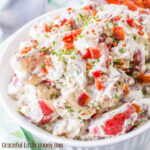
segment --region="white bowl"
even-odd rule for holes
[[[139,128],[124,135],[119,136],[114,138],[101,140],[97,141],[81,141],[66,139],[61,138],[54,136],[40,128],[30,122],[25,118],[18,113],[16,111],[14,103],[12,99],[8,96],[7,91],[8,85],[11,79],[12,71],[12,70],[9,64],[14,51],[16,51],[18,48],[20,42],[29,39],[28,33],[30,29],[34,22],[35,21],[39,21],[44,18],[48,16],[51,17],[55,16],[56,14],[60,14],[63,10],[64,9],[60,9],[55,11],[54,11],[41,16],[35,19],[24,26],[20,29],[12,36],[10,41],[8,42],[6,47],[0,53],[0,71],[1,69],[0,78],[0,99],[2,103],[3,106],[6,110],[17,123],[24,128],[33,134],[47,141],[62,143],[70,148],[77,149],[79,148],[84,149],[91,149],[116,150],[127,150],[127,149],[131,150],[136,147],[140,147],[141,146],[150,139],[150,121],[147,121],[144,125]]]

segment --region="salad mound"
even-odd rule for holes
[[[13,71],[12,80],[8,88],[8,94],[15,100],[18,112],[35,124],[54,135],[72,139],[87,140],[92,140],[108,138],[124,134],[139,126],[149,119],[150,115],[150,98],[145,96],[150,93],[150,12],[148,9],[138,9],[134,11],[129,10],[126,6],[120,5],[102,5],[98,3],[90,2],[78,9],[69,8],[60,15],[55,16],[54,18],[48,17],[34,24],[29,33],[29,40],[21,42],[10,63]]]

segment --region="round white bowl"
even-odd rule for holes
[[[101,140],[91,141],[81,141],[66,139],[54,136],[33,124],[28,120],[18,113],[16,111],[14,101],[8,96],[7,91],[8,85],[11,79],[12,71],[12,70],[9,63],[14,51],[16,51],[18,48],[20,42],[29,39],[29,38],[28,34],[29,30],[35,21],[39,21],[44,18],[48,16],[51,17],[56,16],[54,15],[59,14],[65,9],[58,9],[60,10],[53,11],[37,18],[27,24],[17,31],[11,38],[7,44],[7,45],[0,53],[0,71],[1,69],[0,76],[0,99],[3,106],[6,110],[17,123],[24,128],[33,134],[41,138],[46,141],[53,142],[63,143],[65,148],[69,147],[69,149],[89,149],[116,150],[128,150],[126,149],[132,150],[137,147],[141,146],[150,139],[150,121],[147,121],[144,125],[139,128],[124,135],[123,135],[113,138]]]

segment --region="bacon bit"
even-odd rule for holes
[[[135,64],[137,65],[141,65],[142,59],[142,54],[140,50],[138,50],[138,51],[134,53],[133,58]]]
[[[95,16],[97,13],[97,11],[93,10],[93,15]]]
[[[128,95],[130,92],[128,85],[126,85],[125,88],[125,95]]]
[[[67,19],[65,17],[61,22],[61,26],[63,26],[67,21]]]
[[[41,69],[44,74],[48,74],[48,72],[46,68],[41,68]]]
[[[89,7],[88,6],[84,6],[83,9],[85,10],[89,10]]]
[[[60,27],[58,26],[60,25],[56,24],[54,25],[53,26],[53,27],[58,28]]]
[[[89,96],[84,92],[79,96],[78,100],[78,104],[83,107],[84,107],[88,104],[89,98]]]
[[[65,35],[62,40],[63,41],[66,43],[73,43],[74,37],[72,32],[68,33],[70,34],[65,34]]]
[[[115,39],[118,40],[124,40],[125,39],[125,35],[124,30],[123,28],[118,26],[114,26],[113,29],[113,34]]]
[[[82,30],[80,29],[78,29],[74,31],[69,33],[70,34],[65,34],[65,35],[62,40],[63,42],[64,40],[64,46],[67,50],[74,49],[74,46],[73,41],[77,39],[76,38],[80,33],[81,35]]]
[[[117,16],[113,18],[112,17],[111,21],[117,21],[121,19],[123,17],[121,16]]]
[[[89,9],[93,10],[93,6],[91,5],[89,5]]]
[[[94,28],[93,30],[92,28],[92,32],[95,32]]]
[[[58,19],[60,16],[61,15],[56,15],[54,18],[54,20]]]
[[[126,68],[123,68],[124,71],[128,73],[130,73],[130,69]]]
[[[94,77],[95,78],[99,78],[101,75],[101,71],[99,69],[98,71],[92,72],[92,74]]]
[[[77,52],[79,55],[82,55],[79,49]]]
[[[29,41],[36,43],[37,43],[37,40],[32,40],[32,39]]]
[[[95,84],[98,91],[99,91],[103,89],[104,89],[104,87],[102,81],[98,80],[95,80]]]
[[[49,67],[51,66],[51,57],[50,57],[48,58],[47,58],[46,62],[46,66]]]
[[[71,8],[66,9],[69,11],[70,11],[73,9]]]
[[[87,61],[86,63],[86,68],[88,69],[92,69],[92,67]]]
[[[24,47],[26,48],[22,49],[20,53],[23,54],[27,54],[30,50],[31,52],[31,47]]]
[[[96,113],[94,115],[93,114],[91,118],[93,119],[97,119],[95,118],[100,114],[100,110],[98,109],[96,109]]]
[[[73,22],[72,18],[71,18],[67,20],[66,24],[73,24]]]
[[[111,60],[111,58],[108,58],[107,62],[106,67],[109,68]]]
[[[133,103],[132,105],[135,109],[138,115],[141,111],[141,107],[138,105]]]
[[[138,82],[143,83],[150,83],[150,74],[146,74],[143,73],[139,74],[137,78]]]
[[[131,0],[123,0],[123,4],[127,6],[128,6],[129,9],[133,11],[135,11],[140,7],[138,6]]]
[[[78,29],[73,32],[74,38],[74,39],[79,35],[81,34],[82,30],[80,29]]]
[[[44,26],[46,32],[51,32],[51,28],[46,24]]]
[[[150,11],[143,10],[139,10],[139,13],[142,14],[146,14],[150,15]]]
[[[107,40],[107,35],[105,33],[101,33],[103,34],[100,34],[98,43],[102,43],[105,42],[106,38]]]
[[[134,21],[131,17],[130,19],[127,19],[127,22],[129,26],[134,27]]]
[[[117,42],[113,42],[113,46],[116,47],[118,45]]]
[[[123,44],[122,47],[126,47],[126,44]]]
[[[74,49],[74,44],[72,43],[65,43],[64,46],[67,50],[68,52],[70,49]]]
[[[144,35],[143,29],[142,26],[139,25],[135,23],[135,27],[139,30],[138,33],[138,34],[142,36],[143,35]]]
[[[36,48],[37,46],[37,44],[35,44],[34,43],[33,48]]]
[[[101,53],[99,49],[93,49],[91,50],[92,56],[92,58],[95,59],[99,59],[101,57]]]
[[[96,34],[94,29],[90,30],[92,31],[93,35],[97,35]]]
[[[113,4],[119,4],[117,5],[121,4],[121,1],[117,0],[106,0],[108,3]]]

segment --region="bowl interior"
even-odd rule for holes
[[[2,51],[0,54],[0,67],[1,71],[0,76],[0,99],[4,107],[14,120],[18,122],[21,126],[35,135],[41,138],[49,141],[63,143],[67,145],[76,146],[88,147],[109,145],[117,143],[127,139],[132,138],[137,135],[142,133],[142,132],[147,130],[150,126],[150,121],[149,121],[144,125],[140,128],[134,131],[128,133],[128,134],[113,138],[114,139],[107,139],[99,141],[79,141],[67,139],[63,139],[58,137],[56,137],[47,132],[42,129],[31,123],[25,118],[16,112],[15,105],[14,101],[7,95],[7,91],[8,85],[11,79],[12,72],[11,68],[9,64],[13,54],[13,52],[17,50],[20,42],[24,41],[29,39],[28,33],[30,29],[34,22],[35,21],[39,21],[44,18],[48,16],[51,17],[55,16],[56,14],[60,14],[63,10],[64,9],[61,9],[57,10],[41,16],[35,19],[27,24],[15,33],[11,38],[7,44],[7,45]]]

